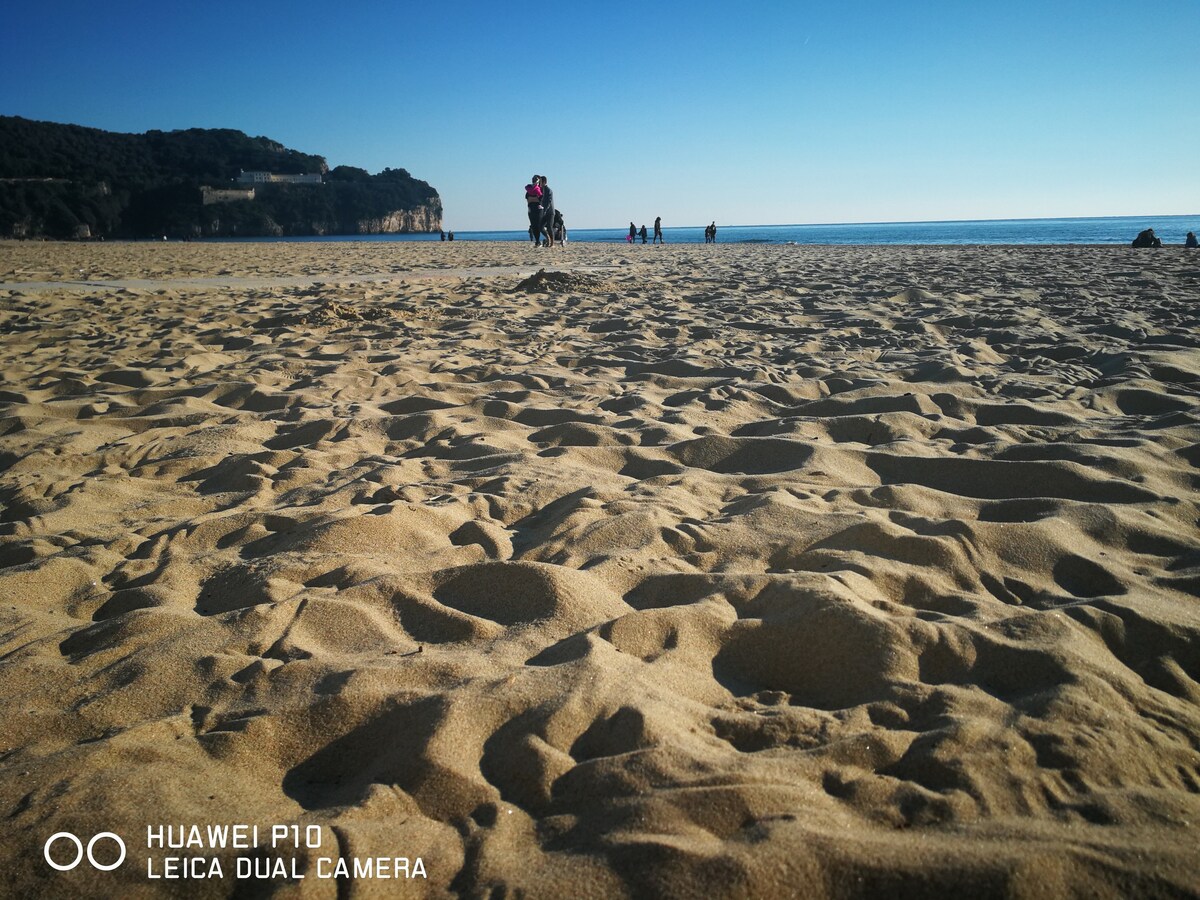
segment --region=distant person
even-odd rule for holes
[[[542,197],[542,190],[540,180],[540,176],[535,174],[531,177],[531,181],[525,187],[525,198],[527,205],[530,237],[536,247],[541,245]]]
[[[654,236],[653,243],[657,244],[660,243],[665,243],[662,232],[661,217],[656,217],[654,224]]]
[[[1194,249],[1200,248],[1200,243],[1198,243],[1197,238],[1194,232],[1188,232],[1186,236],[1184,247]]]
[[[542,220],[541,225],[545,240],[545,246],[554,247],[553,226],[555,209],[554,204],[553,193],[548,184],[546,176],[542,175],[540,181],[542,192]]]
[[[633,243],[636,237],[637,232],[634,223],[631,221],[629,228],[628,239],[628,243]]]
[[[561,212],[556,208],[554,212],[554,218],[553,222],[554,228],[554,238],[560,245],[566,243],[567,239],[567,233],[564,218]]]
[[[443,242],[447,241],[446,240],[446,233],[444,230],[440,230],[440,240]]]
[[[648,233],[646,226],[643,224],[640,229],[641,244],[645,245],[647,243]]]
[[[1155,236],[1153,229],[1146,229],[1138,234],[1138,235],[1132,242],[1131,246],[1135,248],[1162,248],[1162,240]]]
[[[455,240],[455,236],[453,231],[452,230],[448,232],[448,241],[452,242]]]

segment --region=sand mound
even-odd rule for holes
[[[519,284],[483,267],[523,265],[525,246],[449,244],[9,246],[21,277],[69,278],[75,270],[164,280],[154,289],[83,287],[0,294],[0,804],[7,885],[20,896],[135,894],[529,896],[1192,896],[1200,882],[1200,490],[1200,316],[1191,259],[1166,252],[1135,268],[1126,248],[832,248],[764,247],[564,248],[563,267],[616,265],[613,276],[542,270]],[[212,823],[313,826],[323,847],[287,851],[305,879],[148,881],[147,826]],[[50,870],[41,846],[56,831],[124,835],[130,859],[116,872]],[[409,883],[314,878],[320,857],[422,857],[429,878]],[[397,281],[264,287],[258,278],[291,273],[317,278],[396,273]],[[168,278],[219,274],[243,285],[183,288]],[[403,281],[403,270],[457,267],[470,276]],[[238,850],[204,849],[232,872]]]
[[[258,324],[260,328],[284,328],[300,326],[326,327],[380,320],[388,317],[388,311],[378,306],[363,306],[332,299],[324,299],[313,309],[300,308],[293,312],[272,316],[261,320]]]
[[[593,292],[611,289],[610,284],[604,279],[592,275],[560,271],[548,271],[540,268],[536,273],[522,280],[513,290],[514,292],[535,293],[578,292]]]

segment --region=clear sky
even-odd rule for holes
[[[9,5],[0,28],[0,113],[129,132],[227,126],[372,171],[402,166],[440,191],[446,227],[462,230],[523,228],[523,186],[533,172],[546,173],[570,227],[617,227],[662,216],[665,225],[808,223],[1098,215],[1192,214],[1200,210],[1200,1],[1089,0],[890,2],[564,2],[554,3],[458,2],[150,2],[43,0]]]

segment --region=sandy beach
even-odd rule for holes
[[[1171,897],[1200,895],[1200,253],[1107,247],[912,247],[529,245],[465,243],[92,244],[0,243],[0,859],[11,896],[546,897]],[[43,847],[58,832],[120,835],[128,857],[114,870],[50,868]],[[156,846],[147,829],[258,825],[257,848]],[[172,857],[204,861],[167,878]],[[275,826],[306,840],[267,842]],[[112,839],[96,846],[102,865],[115,857]]]

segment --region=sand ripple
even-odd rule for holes
[[[429,895],[881,896],[905,891],[1007,896],[1185,894],[1200,883],[1194,824],[1200,820],[1200,315],[1195,256],[1101,248],[569,247],[555,256],[512,245],[1,246],[7,281],[163,279],[158,289],[75,285],[39,292],[0,289],[0,680],[0,814],[13,889],[47,890],[40,842],[53,831],[139,833],[147,822],[313,822],[355,853],[425,857]],[[58,876],[54,889],[89,894],[112,889],[77,872]],[[550,272],[464,276],[455,269],[533,264]],[[310,879],[289,890],[333,897],[336,886]],[[225,279],[224,285],[173,287],[170,277]],[[403,279],[416,270],[446,269],[442,279]],[[146,871],[133,845],[128,884]]]

